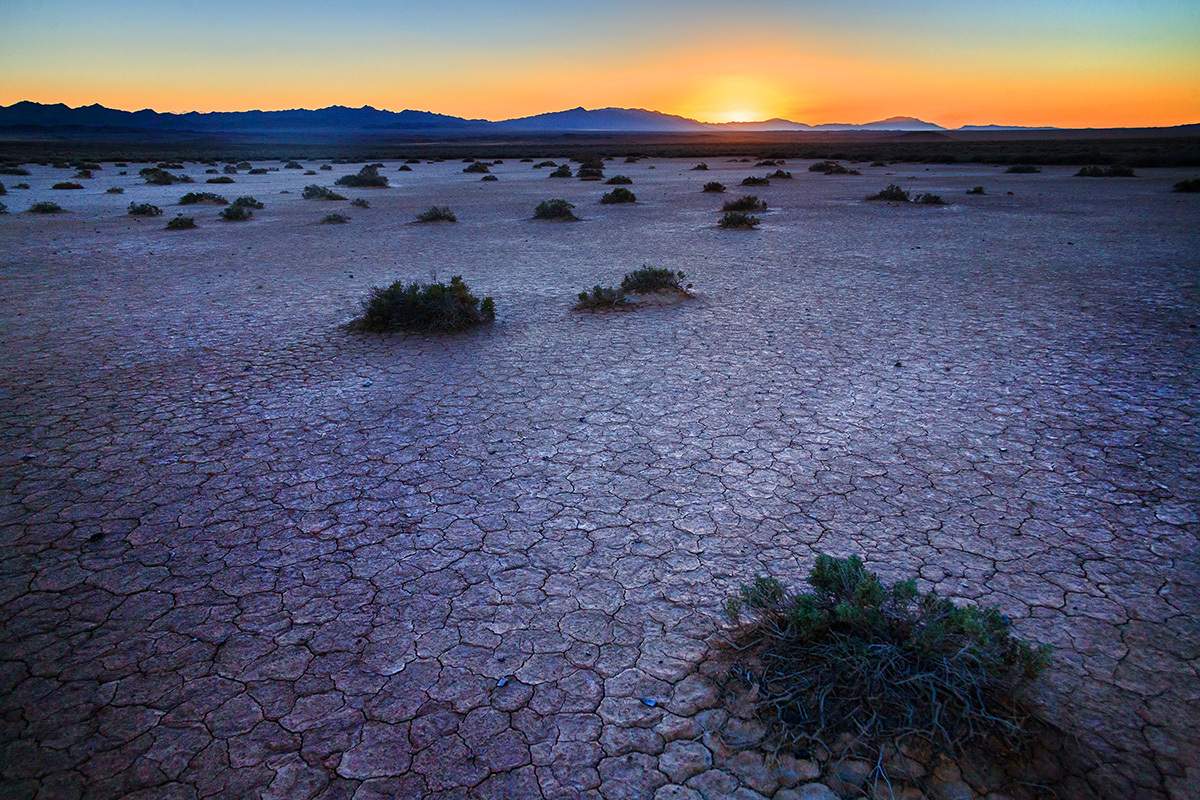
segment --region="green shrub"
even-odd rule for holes
[[[721,183],[713,181],[704,184],[702,192],[709,193],[722,193],[726,191],[726,187]]]
[[[636,202],[636,197],[634,193],[629,190],[622,187],[619,187],[603,195],[600,201],[601,204],[627,204]]]
[[[865,199],[872,201],[880,200],[884,201],[903,202],[910,202],[911,198],[909,192],[894,184],[889,184],[886,188],[874,195],[869,196]]]
[[[1100,178],[1109,177],[1137,177],[1133,169],[1122,165],[1114,165],[1109,167],[1091,166],[1086,166],[1080,169],[1074,176],[1078,177]]]
[[[1173,191],[1183,193],[1193,193],[1200,192],[1200,177],[1197,178],[1187,179],[1174,184]]]
[[[227,176],[219,176],[221,177],[211,178],[206,180],[206,184],[233,184],[235,181],[231,178]]]
[[[702,162],[697,164],[690,169],[693,171],[707,171],[709,168],[707,163]]]
[[[1033,646],[1010,635],[1010,620],[994,608],[956,604],[933,593],[921,595],[914,579],[887,586],[855,556],[843,560],[820,554],[808,577],[809,591],[791,592],[774,578],[760,577],[725,604],[732,622],[742,625],[738,638],[746,643],[745,662],[734,667],[732,674],[756,687],[755,705],[785,746],[800,748],[847,739],[860,750],[876,757],[884,746],[920,741],[942,751],[957,752],[970,745],[1019,744],[1027,730],[1028,716],[1019,695],[1049,664],[1050,648]]]
[[[166,230],[178,230],[191,229],[197,227],[193,217],[180,215],[176,215],[175,217],[168,221],[165,227]]]
[[[340,185],[359,188],[386,188],[389,184],[386,176],[380,175],[378,171],[379,167],[373,164],[362,167],[357,174],[342,176],[335,181],[335,185]]]
[[[626,274],[621,283],[621,291],[642,294],[661,291],[684,291],[679,281],[685,278],[683,271],[674,271],[667,269],[644,266],[638,270]]]
[[[605,185],[629,185],[633,184],[632,179],[627,176],[621,175],[616,175],[605,181]]]
[[[486,173],[490,172],[489,166],[486,163],[478,161],[471,163],[463,169],[463,173]]]
[[[265,207],[262,203],[252,196],[242,196],[237,198],[233,201],[233,205],[253,209],[261,209]]]
[[[128,208],[128,214],[132,216],[147,217],[158,216],[162,214],[161,208],[149,203],[141,203],[131,202]]]
[[[1007,173],[1016,174],[1032,174],[1041,172],[1040,168],[1036,166],[1025,164],[1015,164],[1010,166],[1006,170]]]
[[[718,223],[719,227],[726,229],[738,229],[743,230],[756,228],[762,221],[757,217],[740,212],[734,211],[729,211],[724,213],[721,219]]]
[[[229,222],[244,221],[248,220],[253,217],[253,212],[251,208],[245,206],[235,205],[230,205],[220,211],[220,217],[225,221]]]
[[[457,222],[456,216],[449,207],[443,207],[431,206],[429,210],[420,213],[416,215],[415,220],[418,223]]]
[[[568,165],[564,164],[555,169],[549,176],[551,178],[568,178],[572,177],[572,170]]]
[[[734,212],[765,211],[767,208],[767,202],[759,200],[758,196],[750,195],[745,195],[735,200],[728,201],[723,204],[722,210],[726,212]]]
[[[177,183],[193,183],[192,179],[185,175],[175,175],[160,167],[150,167],[139,170],[139,175],[144,179],[147,184],[156,185],[171,185]]]
[[[370,207],[368,201],[362,198],[356,198],[350,202],[351,206],[365,209]]]
[[[215,205],[227,205],[228,201],[222,196],[211,192],[189,192],[180,198],[178,205],[210,204]]]
[[[944,205],[945,203],[942,197],[938,195],[930,193],[924,193],[915,197],[914,202],[919,204],[938,205]]]
[[[772,179],[792,179],[793,177],[791,173],[781,169],[767,175],[767,178]]]
[[[28,211],[31,213],[42,214],[52,214],[63,213],[66,211],[56,203],[45,201],[33,203]]]
[[[969,195],[984,195],[986,194],[985,190],[983,186],[976,186],[966,192]]]
[[[626,298],[624,292],[618,289],[596,285],[590,292],[586,291],[578,293],[578,301],[575,306],[575,310],[591,310],[624,307],[631,305]]]
[[[420,284],[415,282],[408,284],[398,281],[386,288],[376,287],[364,302],[361,326],[366,330],[376,332],[401,330],[410,331],[437,330],[450,332],[493,321],[495,316],[494,303],[490,296],[480,300],[472,294],[460,276],[454,276],[449,286],[442,283]]]
[[[562,221],[576,221],[580,218],[573,213],[574,205],[563,199],[553,199],[540,202],[533,213],[535,219]]]
[[[332,213],[327,215],[321,220],[322,224],[344,224],[349,222],[349,217],[336,213]]]
[[[76,190],[85,188],[81,184],[73,182],[68,181],[56,183],[50,188],[57,190]]]
[[[741,181],[741,185],[746,186],[764,186],[769,185],[769,180],[765,177],[749,176]]]
[[[333,201],[346,199],[347,198],[323,186],[313,184],[305,187],[302,191],[302,198],[308,200],[328,200]]]

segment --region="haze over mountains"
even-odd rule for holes
[[[366,107],[358,108],[335,106],[314,110],[161,113],[150,110],[131,112],[107,108],[97,104],[72,109],[64,104],[45,104],[23,101],[0,109],[0,128],[15,129],[42,128],[87,128],[174,132],[263,134],[334,133],[363,135],[388,134],[458,135],[519,133],[530,134],[606,132],[653,133],[693,133],[731,131],[891,131],[902,132],[950,130],[912,117],[895,117],[865,124],[833,123],[814,125],[781,119],[752,122],[707,123],[675,115],[641,109],[608,108],[590,109],[578,108],[501,121],[470,119],[415,110],[395,112]],[[965,126],[959,130],[1020,130],[1011,126]]]

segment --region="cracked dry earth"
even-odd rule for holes
[[[1071,179],[1068,167],[1012,177],[993,167],[896,167],[840,179],[805,172],[757,191],[772,204],[759,232],[715,231],[718,200],[697,191],[707,179],[735,185],[747,168],[656,160],[608,168],[634,177],[637,207],[597,206],[600,185],[552,180],[516,161],[492,168],[501,181],[480,184],[454,163],[385,168],[395,188],[361,192],[373,204],[340,227],[314,225],[331,206],[300,200],[297,173],[239,176],[237,189],[267,203],[248,224],[218,224],[214,208],[197,208],[198,230],[163,232],[181,187],[146,187],[108,167],[83,192],[46,192],[59,171],[34,166],[28,200],[57,199],[70,214],[0,216],[0,571],[0,762],[4,797],[83,798],[785,798],[826,796],[803,765],[780,770],[737,748],[755,729],[720,706],[709,667],[723,599],[757,573],[799,582],[817,553],[859,554],[888,580],[919,574],[923,589],[1002,607],[1020,635],[1057,648],[1041,699],[1048,718],[1079,736],[1085,763],[1061,783],[1065,796],[1200,797],[1198,643],[1198,209],[1195,197],[1168,192],[1184,172],[1155,169],[1128,181]],[[496,324],[459,336],[360,336],[342,328],[372,284],[459,274],[498,304]],[[574,292],[647,263],[685,270],[697,296],[686,303],[615,315],[570,313]],[[913,208],[860,201],[889,182],[945,195],[949,208]],[[528,220],[537,201],[558,195],[577,203],[585,222],[561,226]],[[458,225],[408,226],[414,213],[435,203],[455,209]],[[130,199],[163,205],[166,217],[142,222],[123,215]]]

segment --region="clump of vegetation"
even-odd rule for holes
[[[945,202],[941,196],[930,193],[924,193],[917,196],[913,201],[918,204],[937,205],[945,205]]]
[[[4,182],[0,182],[0,196],[6,195],[7,191],[3,183]]]
[[[679,282],[685,278],[683,271],[674,271],[667,269],[644,266],[639,269],[624,276],[620,287],[622,292],[629,292],[641,294],[664,291],[672,291],[681,292],[685,291]]]
[[[54,183],[51,189],[60,190],[76,190],[85,188],[81,184],[69,181]]]
[[[303,165],[293,159],[285,164],[284,169],[296,169],[300,170],[304,169]]]
[[[13,185],[12,189],[20,189],[27,190],[31,188],[29,183],[21,182]]]
[[[585,164],[577,170],[576,175],[580,180],[589,181],[601,180],[604,176],[602,167],[589,164]]]
[[[180,215],[176,215],[175,217],[168,221],[165,227],[166,230],[180,230],[191,229],[197,227],[193,217]]]
[[[1037,166],[1026,164],[1013,164],[1006,169],[1006,173],[1017,174],[1029,174],[1040,173],[1041,169]]]
[[[860,175],[860,171],[849,169],[836,161],[827,160],[821,161],[811,164],[808,171],[822,173],[828,175]]]
[[[534,165],[532,169],[538,169],[550,167],[556,167],[558,166],[556,162],[549,160],[544,160]]]
[[[549,178],[568,178],[572,177],[572,170],[568,165],[563,164],[549,174]]]
[[[414,158],[409,158],[405,160],[404,164],[420,164],[421,160],[418,158],[412,157]]]
[[[633,184],[632,179],[627,176],[621,175],[614,175],[605,182],[606,185],[629,185]]]
[[[345,200],[345,197],[326,187],[314,184],[305,187],[302,191],[302,198],[308,200]]]
[[[319,167],[319,170],[324,171],[331,171],[332,169],[332,165],[328,164],[324,164]]]
[[[148,203],[141,203],[131,202],[128,208],[128,214],[132,216],[145,217],[150,217],[162,215],[162,210],[158,206]]]
[[[407,284],[400,280],[385,288],[375,287],[363,305],[363,316],[360,323],[365,330],[379,332],[400,330],[409,331],[436,330],[450,332],[493,321],[495,316],[494,300],[487,296],[481,301],[471,293],[461,276],[454,276],[449,285],[441,283],[421,284],[415,282]]]
[[[411,172],[412,168],[406,164],[402,164],[396,171],[403,172]]]
[[[91,169],[79,169],[72,178],[79,179],[89,179],[93,178],[93,174]]]
[[[574,205],[563,199],[553,199],[540,202],[533,213],[535,219],[562,221],[576,221],[580,219],[574,213]]]
[[[636,202],[636,195],[631,191],[622,187],[619,187],[603,195],[600,201],[601,204],[624,204]]]
[[[332,213],[327,215],[321,220],[322,224],[344,224],[350,222],[349,217],[336,213]]]
[[[366,199],[360,198],[354,198],[350,203],[351,206],[366,209],[370,207],[369,203]]]
[[[222,172],[227,175],[234,175],[238,173],[237,166],[232,164],[227,164],[222,168]]]
[[[767,179],[792,179],[793,177],[791,173],[781,169],[767,175]]]
[[[182,163],[174,162],[159,162],[157,168],[165,170],[179,170],[184,169],[184,165]]]
[[[230,205],[220,211],[220,217],[225,221],[230,222],[245,221],[251,219],[253,215],[253,210],[249,207],[237,205]]]
[[[881,160],[875,160],[869,165],[872,167],[884,167],[888,166],[887,163]]]
[[[726,610],[746,645],[747,663],[733,666],[734,676],[757,687],[755,705],[786,747],[809,748],[849,739],[852,750],[876,756],[887,746],[921,742],[943,752],[957,753],[967,746],[1004,742],[1016,746],[1026,738],[1031,715],[1020,699],[1023,689],[1041,674],[1050,661],[1050,647],[1032,645],[1011,635],[1011,621],[996,609],[954,603],[933,593],[921,594],[911,578],[888,587],[855,556],[843,560],[820,554],[808,577],[809,591],[792,592],[774,578],[759,577],[726,603]]]
[[[482,183],[483,182],[495,182],[499,180],[497,176],[493,174],[489,174],[484,176],[480,179]]]
[[[45,201],[36,202],[28,209],[29,213],[44,214],[51,214],[64,213],[65,209],[62,208],[56,203]]]
[[[227,176],[218,176],[220,177],[211,178],[206,180],[206,184],[233,184],[235,181],[231,177]]]
[[[735,200],[728,201],[723,204],[722,210],[726,212],[744,212],[757,211],[759,212],[767,210],[767,203],[760,200],[757,196],[751,195],[745,195]]]
[[[910,193],[899,186],[895,184],[889,184],[886,188],[874,195],[868,196],[866,200],[875,201],[910,202],[911,198]]]
[[[707,171],[709,168],[707,163],[702,162],[697,164],[690,169],[693,171]]]
[[[448,206],[440,207],[436,206],[432,206],[427,210],[416,215],[415,222],[420,223],[456,222],[457,218]]]
[[[175,175],[163,168],[159,167],[148,167],[139,170],[139,175],[144,179],[147,184],[154,185],[171,185],[177,183],[193,183],[192,179],[185,175]]]
[[[248,171],[248,175],[259,175],[266,174],[270,171],[266,168],[253,168]]]
[[[10,165],[0,165],[0,175],[23,176],[28,176],[31,174],[28,170],[18,166]]]
[[[764,167],[777,166],[780,162],[774,159],[762,159],[755,164],[756,167]]]
[[[704,184],[702,191],[706,193],[722,193],[726,191],[726,187],[719,182],[713,181]]]
[[[719,227],[724,229],[739,230],[747,230],[756,228],[761,222],[759,218],[742,212],[734,211],[726,211],[718,223]]]
[[[638,163],[640,159],[636,156],[628,156],[624,159],[624,163]]]
[[[264,208],[264,204],[252,196],[242,196],[237,198],[233,202],[233,206],[237,206],[252,209],[260,209]]]
[[[210,192],[189,192],[180,198],[178,205],[210,204],[215,205],[227,205],[228,201],[223,196]]]
[[[483,162],[475,161],[463,169],[463,173],[486,173],[490,172],[489,165]]]
[[[597,285],[589,292],[584,290],[578,294],[578,301],[575,306],[575,310],[592,310],[628,307],[632,305],[626,298],[624,292],[618,289]]]
[[[363,166],[357,174],[342,176],[335,181],[335,185],[340,185],[359,188],[386,188],[388,184],[388,177],[379,174],[377,165],[371,165]]]
[[[741,185],[746,186],[764,186],[769,185],[769,179],[765,177],[749,176],[741,181]]]
[[[1196,178],[1188,179],[1175,183],[1172,192],[1189,193],[1193,193],[1200,192],[1200,177]]]
[[[971,195],[984,195],[986,194],[985,190],[983,186],[976,186],[966,192],[966,194]]]
[[[1108,167],[1092,166],[1086,166],[1080,169],[1074,176],[1078,177],[1100,178],[1113,177],[1136,177],[1136,174],[1132,168],[1121,165],[1113,165]]]

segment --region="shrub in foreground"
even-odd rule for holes
[[[598,165],[589,164],[582,165],[577,171],[576,175],[580,180],[589,181],[601,180],[604,176],[602,167]]]
[[[1200,177],[1197,178],[1187,179],[1174,184],[1173,191],[1183,193],[1193,193],[1200,192]]]
[[[308,200],[345,200],[346,198],[326,187],[314,184],[305,187],[302,191],[302,198]]]
[[[234,179],[226,175],[216,177],[214,178],[210,178],[205,181],[208,184],[231,184],[235,182]]]
[[[476,161],[476,162],[471,163],[463,169],[463,173],[488,173],[490,170],[488,165],[483,162]]]
[[[828,160],[814,163],[808,168],[810,172],[817,172],[829,175],[857,175],[861,173],[856,170],[849,169],[836,161]]]
[[[144,179],[147,184],[156,185],[171,185],[175,183],[193,183],[192,179],[185,175],[175,175],[163,168],[157,167],[149,167],[139,170],[139,175]]]
[[[349,202],[351,206],[365,209],[370,207],[369,203],[366,199],[360,198],[356,198]]]
[[[457,221],[456,215],[451,210],[448,206],[444,207],[431,206],[428,210],[417,214],[414,220],[418,223],[453,222]]]
[[[131,202],[128,208],[128,214],[132,216],[147,217],[158,216],[162,214],[162,210],[158,206],[148,203],[141,203]]]
[[[573,213],[574,205],[563,199],[553,199],[540,202],[535,209],[533,218],[537,219],[563,221],[576,221],[580,219]]]
[[[557,163],[553,161],[549,160],[544,160],[534,165],[532,169],[538,169],[550,167],[558,167]]]
[[[496,175],[492,174],[488,174],[481,177],[481,182],[496,182],[500,179]]]
[[[327,215],[321,220],[322,224],[344,224],[349,222],[349,217],[336,213],[332,213]]]
[[[723,204],[722,210],[726,212],[734,212],[765,211],[768,204],[764,201],[760,201],[758,197],[753,195],[745,195],[735,200],[728,201]]]
[[[611,287],[604,287],[597,285],[589,292],[584,290],[578,294],[578,301],[575,306],[575,310],[589,310],[626,307],[631,305],[621,290]]]
[[[357,174],[342,176],[335,181],[335,185],[340,185],[359,188],[387,188],[389,179],[378,172],[379,167],[375,165],[368,165],[361,168]]]
[[[945,202],[941,196],[930,193],[924,193],[917,196],[916,197],[913,202],[918,204],[937,205],[945,205]]]
[[[563,164],[549,174],[549,178],[568,178],[572,177],[572,170],[568,165]]]
[[[622,187],[619,187],[603,195],[600,201],[601,204],[627,204],[636,202],[636,195],[631,191]]]
[[[707,163],[702,162],[697,164],[690,169],[693,171],[707,171],[709,168]]]
[[[253,215],[253,211],[248,207],[239,205],[230,205],[220,211],[220,216],[223,220],[228,222],[245,221],[251,219]]]
[[[886,188],[874,195],[868,196],[866,200],[875,201],[910,202],[911,198],[910,193],[899,186],[895,184],[889,184]]]
[[[793,178],[792,174],[781,169],[767,175],[767,179],[791,179]]]
[[[1091,166],[1086,166],[1081,168],[1074,177],[1104,178],[1109,177],[1136,177],[1134,170],[1129,167],[1121,165],[1114,165],[1109,167]]]
[[[264,208],[264,204],[252,196],[242,196],[237,198],[233,201],[233,205],[236,206],[252,209],[260,209]]]
[[[111,187],[106,190],[106,194],[124,194],[124,188],[120,187]]]
[[[667,269],[644,266],[640,269],[626,274],[623,279],[620,287],[622,291],[642,294],[660,291],[684,291],[679,281],[685,278],[683,271],[674,271]]]
[[[28,170],[21,167],[9,165],[0,165],[0,175],[23,176],[28,176],[31,174]]]
[[[61,182],[53,184],[52,189],[59,190],[76,190],[85,188],[81,184],[69,181]]]
[[[1036,166],[1024,164],[1015,164],[1010,166],[1006,169],[1006,173],[1017,174],[1033,174],[1041,172],[1040,168]]]
[[[1029,714],[1021,701],[1021,692],[1049,663],[1050,647],[1036,647],[1011,635],[1010,620],[994,608],[954,603],[933,593],[921,595],[914,579],[887,586],[855,556],[843,560],[820,554],[808,577],[809,591],[790,591],[774,578],[759,577],[726,603],[726,610],[746,645],[747,662],[733,666],[734,676],[757,687],[754,703],[784,744],[799,748],[846,739],[862,754],[878,755],[884,746],[921,742],[944,752],[958,752],[966,746],[1000,742],[1019,745],[1028,731]]]
[[[605,185],[629,185],[633,184],[632,179],[627,176],[621,175],[616,175],[605,181]]]
[[[400,280],[385,288],[375,287],[364,304],[361,325],[366,331],[380,332],[400,330],[411,331],[431,330],[454,331],[493,321],[495,314],[494,303],[491,297],[486,297],[481,301],[472,294],[460,276],[454,276],[449,285],[441,283],[421,284],[415,282],[407,284]]]
[[[726,229],[739,230],[746,230],[755,228],[760,224],[761,220],[757,217],[742,212],[734,211],[727,211],[722,217],[718,223],[719,227]]]
[[[28,211],[31,213],[42,214],[51,214],[64,213],[65,210],[56,203],[45,201],[40,201],[31,205]]]
[[[721,193],[725,192],[726,188],[724,185],[719,182],[713,181],[704,184],[702,191],[706,193]]]
[[[209,192],[189,192],[182,196],[178,202],[178,205],[209,204],[218,205],[227,205],[228,201],[223,196]]]
[[[197,227],[194,218],[189,216],[177,215],[166,223],[165,230],[180,230],[191,229]]]
[[[769,185],[769,179],[765,177],[749,176],[741,181],[741,185],[746,186],[765,186]]]

